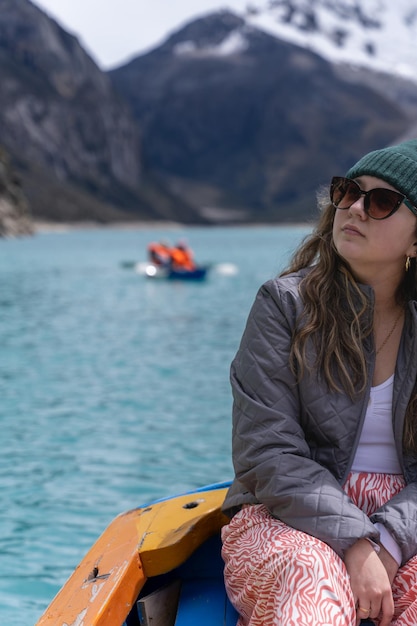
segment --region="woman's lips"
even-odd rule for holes
[[[342,231],[346,234],[352,235],[355,236],[364,236],[356,226],[349,224],[345,224],[347,225],[343,226]]]

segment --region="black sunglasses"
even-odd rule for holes
[[[393,190],[382,188],[375,188],[365,192],[359,186],[354,180],[343,177],[333,177],[330,186],[330,198],[332,203],[336,208],[344,210],[349,208],[364,195],[364,210],[369,217],[376,220],[382,220],[387,218],[395,213],[403,202],[412,211],[414,215],[417,215],[417,208],[412,205],[402,193]]]

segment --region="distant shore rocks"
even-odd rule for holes
[[[34,234],[34,225],[29,210],[27,200],[22,190],[20,183],[11,166],[8,155],[4,150],[0,148],[0,237],[16,237]]]

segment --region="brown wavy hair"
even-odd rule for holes
[[[281,276],[309,267],[310,271],[300,283],[300,291],[304,304],[304,311],[293,337],[291,356],[294,372],[296,368],[301,377],[306,367],[320,369],[329,389],[336,391],[344,391],[353,399],[364,392],[368,379],[368,368],[363,346],[365,340],[373,333],[372,317],[369,313],[369,300],[355,279],[348,265],[337,252],[333,242],[333,222],[336,209],[328,202],[328,190],[320,190],[318,194],[318,204],[320,211],[320,216],[316,226],[295,252],[288,267],[282,272]],[[408,449],[417,449],[417,385],[416,392],[410,401],[407,412],[404,434],[404,443]],[[407,301],[416,296],[416,261],[413,257],[409,271],[404,274],[404,282],[398,287],[397,298],[398,302],[404,305]],[[314,363],[309,362],[307,358],[309,341],[313,343],[317,357]]]

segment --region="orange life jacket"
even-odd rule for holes
[[[192,254],[191,250],[186,249],[182,247],[175,247],[171,249],[171,256],[173,267],[179,269],[191,270],[195,269],[195,265]]]

